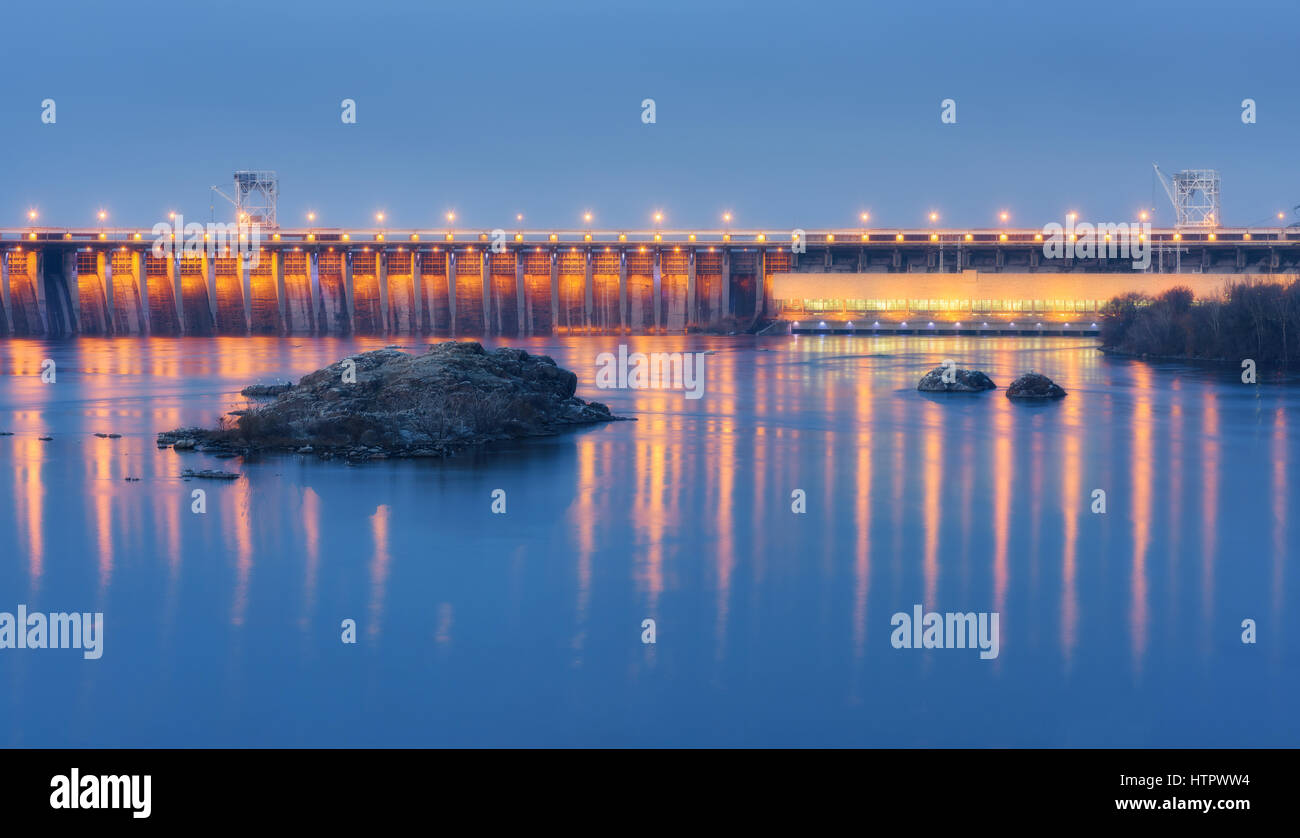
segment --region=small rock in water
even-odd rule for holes
[[[249,385],[241,390],[240,394],[246,397],[268,397],[277,396],[287,391],[293,387],[293,384],[285,382],[279,383]]]
[[[12,432],[0,431],[0,436],[11,436],[15,434]]]
[[[100,433],[98,432],[93,434],[95,437],[100,438],[107,438],[108,434],[104,433]]]
[[[175,441],[172,446],[174,450],[193,450],[196,445],[196,441],[191,438],[183,438]]]
[[[1034,400],[1046,400],[1062,398],[1067,395],[1066,391],[1046,376],[1032,371],[1023,374],[1010,384],[1005,392],[1008,399]]]
[[[208,469],[200,470],[196,470],[187,468],[182,471],[182,477],[211,479],[228,480],[234,480],[240,478],[241,474]]]
[[[54,437],[46,436],[37,437],[39,441],[52,441]]]
[[[106,438],[113,439],[118,439],[122,437],[122,435],[118,433],[109,433]]]
[[[939,366],[924,375],[918,384],[917,390],[927,392],[977,392],[996,389],[996,384],[982,371]],[[949,381],[944,380],[945,372],[953,380]]]

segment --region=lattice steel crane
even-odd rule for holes
[[[236,208],[236,220],[242,223],[257,224],[264,227],[278,228],[277,212],[278,190],[277,172],[264,170],[259,171],[247,170],[234,172],[235,198],[227,195],[215,185],[211,187],[212,191],[229,201]]]
[[[1171,182],[1159,168],[1158,164],[1153,164],[1154,169],[1174,207],[1177,227],[1213,227],[1222,224],[1220,209],[1220,176],[1217,170],[1207,169],[1184,170],[1174,174]]]

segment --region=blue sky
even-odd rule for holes
[[[0,226],[20,225],[32,205],[50,225],[91,225],[100,206],[120,225],[149,226],[173,209],[206,221],[212,183],[227,187],[235,168],[275,168],[281,179],[280,223],[294,225],[314,208],[321,226],[362,226],[382,208],[392,227],[438,228],[450,208],[465,228],[511,227],[521,211],[529,228],[578,227],[587,208],[600,228],[645,228],[658,207],[672,228],[714,228],[729,208],[738,227],[853,226],[865,208],[881,226],[922,226],[932,208],[951,226],[994,226],[1003,208],[1015,223],[1036,227],[1076,209],[1084,219],[1120,221],[1154,205],[1158,224],[1173,215],[1150,170],[1209,167],[1222,171],[1224,222],[1262,225],[1299,202],[1300,78],[1294,59],[1300,4],[1293,2],[962,3],[940,2],[498,2],[62,3],[10,4],[0,61],[0,147],[8,164],[0,194]],[[957,124],[940,123],[940,101],[957,100]],[[1241,123],[1241,100],[1256,99],[1258,123]],[[343,98],[357,101],[357,124],[339,120]],[[57,102],[57,124],[40,123],[40,102]],[[655,98],[657,123],[641,123],[641,101]]]

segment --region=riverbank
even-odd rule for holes
[[[1196,300],[1190,288],[1173,288],[1153,298],[1136,292],[1114,298],[1105,306],[1101,323],[1101,350],[1113,354],[1156,359],[1237,363],[1248,358],[1258,364],[1287,364],[1300,362],[1300,280],[1288,283],[1244,282],[1229,285],[1222,297]]]

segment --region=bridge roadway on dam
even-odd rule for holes
[[[838,229],[794,233],[782,230],[612,231],[263,229],[253,240],[223,248],[200,244],[188,255],[182,243],[156,256],[152,228],[61,228],[32,226],[0,229],[0,336],[271,334],[363,334],[500,335],[738,331],[772,318],[796,319],[808,310],[803,299],[788,306],[773,294],[774,278],[825,275],[847,294],[869,299],[871,283],[882,274],[983,276],[982,293],[997,296],[996,275],[1052,274],[1057,298],[1074,286],[1083,297],[1100,272],[1137,291],[1200,275],[1287,276],[1300,272],[1300,229],[1150,230],[1151,266],[1135,274],[1129,257],[1045,259],[1041,230]],[[932,276],[925,296],[906,293],[906,277],[894,276],[889,297],[910,313],[928,298],[947,297],[943,278]],[[245,264],[236,251],[242,246],[256,254],[255,264]]]

